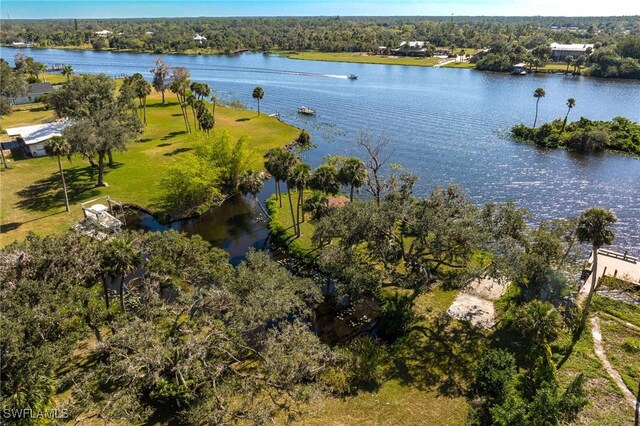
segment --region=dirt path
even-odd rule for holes
[[[635,409],[637,413],[640,412],[640,400],[636,400],[636,398],[624,383],[620,375],[612,366],[609,362],[604,350],[600,325],[600,321],[598,317],[591,317],[591,330],[594,342],[594,349],[597,356],[600,360],[608,373],[623,393],[625,398]]]

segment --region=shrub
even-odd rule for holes
[[[569,149],[581,152],[591,152],[600,151],[606,148],[609,143],[609,134],[603,130],[585,130],[572,136],[566,141],[566,145]]]
[[[382,306],[378,323],[378,335],[387,342],[392,343],[398,338],[404,335],[409,329],[415,318],[415,315],[411,309],[411,298],[407,296],[396,294],[394,296],[385,298]]]
[[[511,353],[501,349],[491,349],[485,353],[479,362],[476,371],[476,375],[472,386],[474,391],[479,395],[495,403],[500,403],[505,399],[508,389],[508,385],[512,380],[516,373],[516,365],[515,358]]]

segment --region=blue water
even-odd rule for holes
[[[571,96],[578,102],[569,115],[569,121],[581,117],[608,120],[617,115],[640,122],[640,85],[639,81],[607,80],[559,75],[530,75],[522,77],[463,69],[431,68],[291,60],[287,58],[260,54],[244,54],[233,56],[164,55],[164,61],[170,65],[187,67],[194,80],[209,83],[219,98],[240,101],[252,109],[257,107],[250,94],[255,86],[262,86],[266,94],[260,106],[265,113],[280,111],[283,121],[310,130],[317,148],[304,155],[315,166],[327,155],[360,155],[353,143],[360,131],[391,139],[392,161],[421,176],[416,188],[416,195],[426,195],[436,186],[456,182],[465,188],[476,202],[514,200],[534,213],[534,221],[575,216],[588,207],[600,206],[613,210],[619,218],[615,247],[640,255],[640,160],[621,155],[605,154],[589,156],[515,143],[504,137],[515,123],[533,124],[535,110],[534,89],[542,86],[548,94],[540,101],[539,124],[565,115],[565,100]],[[62,63],[72,65],[76,73],[104,72],[113,76],[140,72],[147,77],[157,55],[102,52],[25,49],[24,53],[45,64]],[[318,115],[311,117],[297,115],[297,108],[303,105],[316,109]],[[2,48],[1,55],[12,64],[16,49]],[[357,81],[345,78],[350,73],[358,75]]]

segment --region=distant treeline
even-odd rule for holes
[[[80,46],[91,44],[96,48],[144,50],[159,53],[184,51],[197,48],[205,48],[231,52],[241,49],[260,50],[314,50],[331,52],[350,51],[372,51],[378,46],[396,47],[402,40],[424,40],[441,47],[483,48],[497,41],[517,42],[528,47],[550,42],[598,42],[604,45],[614,44],[623,36],[640,34],[640,16],[630,17],[387,17],[283,18],[195,18],[115,19],[1,20],[0,42],[7,44],[17,41],[36,44],[40,46]],[[113,32],[109,37],[100,37],[95,34],[99,29]],[[194,40],[195,33],[207,37],[201,44]]]
[[[24,42],[40,47],[70,47],[141,51],[157,53],[210,52],[231,53],[239,50],[266,51],[374,52],[380,46],[395,48],[403,41],[418,40],[459,53],[464,49],[492,48],[490,56],[478,65],[478,69],[502,71],[509,70],[514,63],[521,61],[537,61],[536,66],[544,65],[550,58],[549,43],[593,43],[606,54],[594,57],[600,61],[581,64],[591,66],[591,74],[604,77],[640,78],[640,16],[626,17],[351,17],[219,18],[87,19],[31,20],[0,20],[0,43],[7,45],[16,42]],[[196,34],[205,37],[196,41]],[[104,29],[111,33],[99,35]]]

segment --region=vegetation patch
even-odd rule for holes
[[[560,118],[536,128],[520,124],[513,127],[511,133],[514,139],[518,141],[533,143],[539,146],[550,148],[565,148],[569,150],[588,153],[608,150],[636,155],[640,155],[640,125],[623,117],[616,117],[610,121],[594,121],[584,118],[568,124]]]

